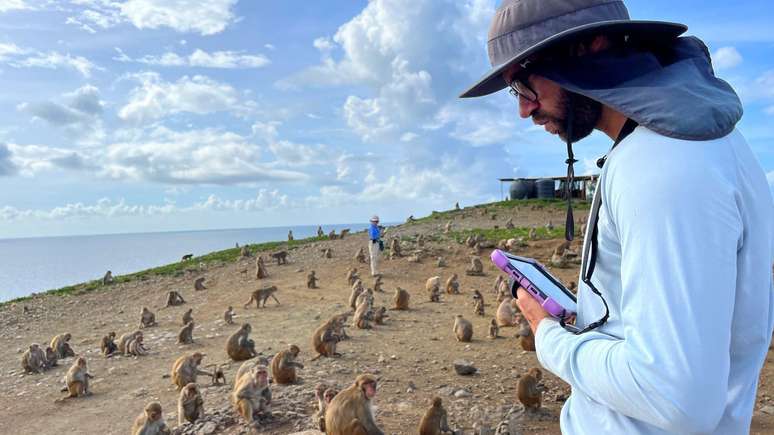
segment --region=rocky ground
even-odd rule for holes
[[[349,268],[356,267],[367,276],[368,265],[357,263],[353,253],[367,242],[364,232],[340,240],[317,242],[291,249],[287,266],[269,265],[269,278],[255,281],[253,258],[230,263],[207,264],[175,277],[157,277],[112,285],[98,291],[68,296],[43,295],[0,307],[0,336],[5,352],[0,355],[0,432],[19,434],[125,434],[146,403],[159,400],[169,427],[177,426],[177,392],[167,376],[176,357],[196,351],[206,353],[204,364],[224,364],[227,386],[211,386],[208,377],[200,377],[207,417],[196,424],[178,427],[175,433],[250,433],[233,412],[227,400],[238,364],[229,362],[224,349],[227,338],[243,321],[251,323],[256,347],[268,358],[291,343],[301,347],[302,383],[291,386],[273,386],[274,419],[260,428],[257,433],[285,434],[312,429],[310,417],[314,412],[314,385],[322,380],[346,388],[360,372],[374,373],[381,379],[376,404],[376,420],[387,434],[413,434],[433,395],[442,396],[451,427],[467,433],[491,433],[500,422],[511,420],[511,433],[558,434],[558,415],[571,388],[546,372],[543,413],[523,415],[516,397],[517,377],[538,364],[534,353],[521,350],[513,328],[501,328],[501,339],[486,339],[487,327],[497,308],[492,287],[498,272],[487,259],[489,250],[482,252],[486,276],[465,276],[470,248],[442,234],[442,226],[451,218],[455,229],[503,227],[508,217],[521,227],[564,222],[562,209],[523,207],[497,210],[465,209],[442,217],[389,228],[386,237],[402,236],[404,252],[416,250],[413,235],[424,234],[428,239],[418,264],[403,258],[382,261],[385,293],[377,293],[375,306],[389,306],[396,286],[410,290],[412,310],[392,311],[386,325],[370,330],[347,329],[352,339],[340,343],[341,358],[310,361],[314,353],[310,343],[313,330],[332,315],[345,311],[350,290],[344,277]],[[56,334],[70,331],[75,352],[88,358],[94,395],[60,403],[62,379],[73,358],[60,361],[60,366],[41,374],[24,375],[19,362],[23,351],[31,342],[46,343]],[[103,358],[99,351],[100,338],[110,330],[120,335],[136,328],[143,305],[155,312],[160,326],[144,330],[149,356]],[[769,355],[761,377],[751,433],[771,433],[774,428],[774,368]],[[444,280],[453,273],[459,274],[463,295],[443,295],[441,303],[425,302],[424,281],[437,274]],[[281,305],[269,302],[266,309],[242,308],[252,289],[276,284]],[[546,264],[559,239],[529,241],[519,254],[536,258]],[[183,312],[192,306],[196,325],[193,345],[175,344]],[[452,334],[453,315],[461,313],[475,325],[472,343],[458,343]],[[473,288],[483,292],[486,302],[486,316],[474,315],[470,297]],[[162,308],[167,290],[179,290],[188,302],[180,307]],[[479,371],[470,377],[456,374],[452,363],[459,359],[471,361]],[[577,266],[552,271],[566,283],[577,279]],[[304,281],[309,269],[318,272],[320,289],[308,290]],[[228,305],[235,306],[237,325],[225,325],[221,316]],[[207,290],[193,291],[193,279],[205,275]],[[321,258],[321,249],[331,247],[332,259]],[[438,269],[435,259],[441,255],[449,265]]]

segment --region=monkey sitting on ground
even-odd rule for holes
[[[526,411],[536,411],[541,408],[543,390],[545,392],[545,388],[540,382],[542,379],[542,371],[538,368],[531,368],[528,372],[519,379],[517,386],[517,396],[519,400],[524,406]]]
[[[192,336],[192,332],[194,327],[194,323],[192,319],[191,321],[187,323],[184,327],[182,327],[178,334],[177,344],[192,344],[194,341]]]
[[[155,314],[148,309],[147,307],[143,307],[141,311],[141,317],[139,327],[140,328],[150,327],[158,325],[155,319]]]
[[[522,349],[528,351],[536,352],[535,343],[535,338],[533,333],[527,322],[525,321],[522,325],[521,329],[516,335],[519,339]]]
[[[501,303],[497,310],[496,317],[497,324],[502,327],[517,326],[517,320],[515,315],[518,309],[516,304],[516,300],[511,298],[505,298]]]
[[[168,435],[171,433],[166,424],[162,415],[162,406],[157,402],[152,402],[145,406],[143,413],[136,417],[131,430],[131,435]]]
[[[316,289],[317,285],[316,284],[319,279],[315,276],[315,272],[313,269],[307,276],[307,288],[312,289]]]
[[[484,301],[483,296],[478,290],[474,290],[472,296],[474,308],[474,312],[478,315],[483,316],[485,315],[484,308]]]
[[[328,404],[331,402],[338,392],[335,388],[328,388],[326,384],[321,383],[316,385],[315,390],[315,396],[318,402],[317,408],[319,408],[313,417],[313,423],[321,432],[325,432],[325,415]]]
[[[74,357],[75,354],[69,343],[71,337],[71,333],[63,333],[65,334],[60,334],[52,338],[50,345],[56,354],[57,358],[61,359],[69,357]]]
[[[357,308],[353,317],[353,321],[352,326],[359,329],[371,329],[370,322],[373,315],[371,304],[364,300]]]
[[[205,277],[198,277],[194,282],[194,290],[197,291],[205,290],[208,288],[202,283],[205,281]]]
[[[460,294],[459,287],[458,276],[455,272],[451,277],[448,278],[445,285],[446,293],[449,294]]]
[[[54,367],[58,365],[58,357],[56,353],[51,346],[47,346],[45,350],[45,359],[46,359],[44,368],[49,369]]]
[[[232,360],[237,361],[243,361],[252,358],[257,355],[254,341],[248,337],[252,329],[251,324],[246,323],[228,339],[226,347],[227,353]]]
[[[425,288],[428,293],[429,301],[432,302],[440,302],[440,276],[436,276],[429,278],[426,282]]]
[[[277,261],[277,265],[287,264],[287,255],[288,255],[287,251],[278,251],[280,252],[273,253],[272,252],[271,257],[275,259]]]
[[[215,364],[211,364],[206,367],[214,367],[213,372],[212,381],[212,385],[221,385],[220,381],[222,380],[222,384],[224,385],[227,383],[225,375],[221,365]]]
[[[182,296],[179,292],[175,291],[171,291],[167,293],[167,298],[165,308],[171,306],[178,306],[186,303]]]
[[[348,272],[346,277],[348,286],[352,286],[359,278],[359,276],[357,272],[357,268],[353,268],[348,271]]]
[[[353,434],[384,435],[383,431],[376,425],[371,400],[375,397],[377,390],[377,379],[371,375],[360,374],[356,379],[355,383],[337,394],[328,405],[325,416],[326,435],[349,435]]]
[[[271,417],[271,393],[268,381],[268,374],[265,366],[257,366],[247,374],[244,375],[235,382],[235,386],[231,396],[231,400],[238,414],[242,416],[249,425],[258,419]]]
[[[241,378],[247,374],[252,373],[259,366],[263,366],[268,367],[270,363],[267,357],[259,356],[257,358],[245,361],[241,364],[234,378],[234,384],[236,385]]]
[[[66,391],[70,394],[64,399],[80,397],[91,395],[89,388],[89,379],[94,377],[88,373],[86,360],[82,357],[76,358],[66,375]]]
[[[22,356],[21,360],[22,368],[28,373],[42,373],[46,367],[46,356],[44,352],[37,343],[32,343]]]
[[[498,294],[500,289],[500,286],[501,284],[504,280],[503,276],[498,274],[495,281],[493,288],[493,292],[494,294]]]
[[[390,259],[403,257],[402,256],[399,240],[396,238],[392,238],[390,244]]]
[[[279,289],[275,286],[271,286],[255,290],[252,292],[249,300],[244,304],[244,308],[247,308],[254,300],[257,308],[266,307],[266,303],[268,298],[270,297],[274,299],[279,306],[280,302],[274,294]]]
[[[354,259],[358,262],[363,264],[367,263],[365,252],[363,247],[360,247],[356,253],[354,257]]]
[[[466,274],[472,276],[483,276],[484,274],[483,269],[483,265],[481,261],[478,257],[471,257],[471,266],[466,270]]]
[[[103,356],[108,357],[118,350],[118,348],[114,341],[116,336],[116,332],[110,332],[102,338],[100,348]]]
[[[472,338],[473,332],[473,327],[471,323],[467,320],[462,317],[464,316],[457,314],[455,318],[453,329],[457,341],[462,342],[470,342]]]
[[[127,347],[127,354],[135,356],[143,356],[148,353],[147,348],[144,346],[143,341],[144,340],[143,335],[139,335],[128,342]]]
[[[108,270],[105,274],[102,279],[102,284],[104,285],[108,285],[113,283],[114,279],[110,270]]]
[[[354,310],[357,306],[357,299],[364,290],[362,282],[360,279],[356,279],[352,285],[352,290],[350,294],[349,301],[349,306]]]
[[[318,354],[318,355],[312,358],[312,362],[322,356],[329,357],[337,357],[342,355],[336,352],[336,345],[342,339],[338,333],[340,318],[336,316],[334,316],[316,329],[313,335],[312,340],[313,347]]]
[[[368,304],[370,309],[373,305],[374,299],[373,290],[369,288],[359,294],[356,299],[355,304],[356,307],[360,305],[364,302]]]
[[[258,256],[256,260],[256,279],[260,279],[267,278],[268,276],[268,272],[264,262],[262,256]]]
[[[224,319],[225,323],[230,325],[234,323],[233,318],[234,314],[233,307],[229,306],[227,310],[224,313]]]
[[[195,383],[188,383],[180,392],[178,400],[178,424],[182,425],[186,422],[194,423],[198,419],[203,416],[204,412],[203,407],[203,400],[199,390]]]
[[[373,289],[374,292],[385,292],[382,288],[382,284],[383,284],[381,275],[377,275],[374,280]]]
[[[409,306],[410,294],[405,290],[397,286],[396,292],[393,298],[393,304],[394,302],[393,310],[408,310]]]
[[[385,312],[387,311],[386,307],[382,306],[375,310],[373,316],[374,323],[378,325],[384,325],[384,320],[389,318],[389,315]]]
[[[275,383],[281,385],[297,383],[296,369],[303,369],[304,365],[295,361],[301,350],[295,345],[291,344],[288,349],[279,352],[271,361],[271,369],[272,377]]]
[[[252,256],[252,255],[248,245],[241,247],[240,252],[240,257],[243,258],[248,258]]]
[[[493,318],[490,323],[488,336],[490,339],[494,339],[498,338],[499,331],[499,327],[497,323],[496,319]]]
[[[174,363],[171,372],[171,376],[174,384],[180,389],[191,383],[196,383],[197,375],[204,375],[212,377],[212,373],[199,369],[199,365],[200,365],[204,356],[202,353],[196,352],[186,356],[179,357]]]
[[[328,237],[330,240],[334,240],[338,238],[334,228],[334,230],[329,231]]]
[[[345,238],[346,235],[350,234],[350,231],[352,231],[348,228],[344,229],[343,228],[340,232],[340,237],[341,239]]]
[[[117,347],[119,352],[124,355],[128,355],[128,351],[127,346],[130,341],[135,339],[137,336],[141,336],[144,334],[138,330],[131,333],[126,333],[122,335],[119,339],[118,345]]]
[[[431,407],[427,410],[419,424],[419,435],[441,435],[451,431],[449,428],[447,418],[447,413],[442,404],[442,399],[439,397],[434,397],[432,401]]]
[[[322,257],[324,258],[328,258],[328,259],[332,258],[332,250],[329,248],[325,248],[321,250],[323,252]]]

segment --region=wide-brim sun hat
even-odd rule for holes
[[[370,218],[370,222],[379,222],[379,217],[376,215],[375,215]]]
[[[484,96],[501,90],[508,86],[502,75],[505,70],[516,64],[520,64],[531,56],[549,47],[581,37],[596,34],[622,34],[639,41],[656,43],[673,40],[688,29],[686,25],[670,22],[631,20],[622,0],[504,0],[497,10],[490,26],[487,45],[488,53],[492,69],[467,90],[460,95],[461,98]]]

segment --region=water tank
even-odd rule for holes
[[[555,181],[552,179],[540,179],[535,182],[536,187],[537,197],[539,199],[546,199],[555,197]]]
[[[517,179],[512,182],[510,189],[510,199],[520,199],[535,198],[535,180]]]

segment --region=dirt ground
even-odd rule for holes
[[[315,354],[310,343],[313,330],[332,315],[346,311],[350,289],[345,280],[347,269],[357,267],[367,277],[368,264],[357,264],[353,253],[367,242],[364,232],[340,240],[319,242],[290,251],[288,266],[269,265],[269,278],[255,281],[253,259],[218,265],[200,265],[200,272],[108,286],[105,290],[74,296],[57,297],[44,295],[23,302],[0,307],[0,338],[4,351],[0,356],[0,432],[18,434],[125,434],[146,403],[156,400],[162,404],[167,425],[177,427],[177,391],[166,376],[177,357],[197,351],[207,354],[203,364],[224,363],[227,386],[211,386],[208,377],[200,377],[206,412],[232,413],[228,400],[233,376],[241,363],[228,363],[224,342],[244,321],[252,324],[256,348],[268,357],[294,343],[301,347],[301,385],[273,387],[275,418],[257,433],[283,434],[313,428],[309,418],[314,412],[313,388],[317,382],[325,381],[343,388],[351,384],[357,374],[368,371],[381,378],[376,402],[376,420],[387,434],[413,434],[432,397],[440,394],[449,413],[449,424],[469,435],[484,427],[494,428],[511,407],[520,406],[516,398],[517,376],[538,365],[535,353],[521,350],[513,328],[502,328],[499,340],[486,339],[487,327],[497,308],[492,288],[498,272],[488,260],[489,249],[482,253],[486,276],[466,277],[470,248],[446,238],[426,243],[428,254],[418,265],[404,258],[381,261],[385,293],[377,293],[375,306],[390,306],[397,285],[411,292],[411,311],[392,311],[386,325],[369,330],[347,329],[352,338],[339,344],[340,358],[309,361]],[[48,343],[53,335],[70,331],[75,352],[86,357],[93,375],[92,396],[60,403],[62,379],[73,358],[60,361],[60,366],[41,374],[25,375],[20,366],[21,353],[32,343]],[[145,330],[145,340],[151,352],[148,356],[103,358],[99,352],[100,338],[111,330],[119,335],[136,329],[143,305],[155,312],[160,326]],[[454,214],[454,229],[502,227],[510,216],[518,227],[563,222],[563,212],[557,209],[529,210],[523,208],[510,211],[494,220],[468,208]],[[558,415],[571,388],[546,371],[543,414],[524,419],[520,428],[525,434],[559,434]],[[774,432],[774,368],[771,351],[761,375],[751,433],[761,434]],[[424,281],[437,274],[444,280],[454,272],[460,276],[462,295],[443,295],[441,303],[425,302]],[[385,236],[440,235],[444,219],[389,228]],[[281,305],[270,301],[267,308],[242,307],[252,289],[276,284]],[[473,343],[458,343],[452,334],[453,315],[460,313],[474,323]],[[192,307],[196,325],[193,345],[175,344],[183,312]],[[558,240],[531,241],[519,254],[534,257],[545,263]],[[457,376],[451,363],[458,359],[471,360],[479,370],[477,376]],[[481,290],[486,300],[486,316],[474,315],[470,295],[473,289]],[[167,291],[180,290],[188,303],[178,307],[162,308]],[[577,266],[552,271],[566,283],[578,279]],[[317,271],[320,289],[307,290],[304,280],[309,269]],[[248,433],[243,424],[219,425],[215,433]],[[228,305],[235,306],[237,325],[226,325],[221,318]],[[205,275],[208,290],[193,291],[193,279]],[[444,269],[436,267],[435,255],[442,255],[449,264]],[[321,258],[320,249],[332,247],[333,259]],[[449,393],[464,389],[471,394],[460,398]],[[363,283],[370,288],[373,282],[369,277]],[[406,243],[403,250],[411,251],[412,243]]]

